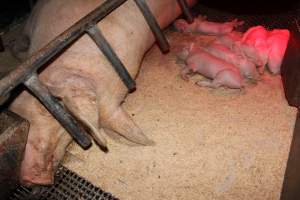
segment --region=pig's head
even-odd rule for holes
[[[240,47],[239,47],[241,51],[246,57],[249,61],[253,62],[256,66],[264,66],[265,63],[263,62],[262,58],[259,53],[257,49],[253,46],[249,44],[241,43]]]
[[[256,81],[260,79],[260,76],[258,72],[254,63],[250,61],[246,58],[240,60],[241,72],[247,79],[252,80],[250,81],[256,83]]]

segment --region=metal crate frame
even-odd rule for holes
[[[6,76],[0,80],[0,97],[4,98],[8,96],[13,89],[20,84],[24,84],[41,102],[47,109],[83,149],[86,149],[90,147],[92,143],[90,138],[84,129],[76,120],[59,102],[51,93],[48,89],[39,79],[37,74],[37,70],[57,54],[62,52],[79,37],[86,33],[90,36],[110,62],[117,73],[130,92],[134,91],[137,88],[135,82],[119,58],[101,32],[101,31],[96,24],[109,14],[127,1],[128,0],[108,0],[80,20],[49,43],[39,51],[12,71]],[[146,21],[154,35],[161,50],[161,51],[165,53],[169,51],[169,44],[166,38],[158,24],[153,14],[144,0],[134,0],[139,9],[142,13]],[[189,11],[188,6],[185,0],[178,0],[181,7],[187,17],[191,21],[192,16]]]

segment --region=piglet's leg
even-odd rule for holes
[[[222,85],[217,82],[208,80],[200,80],[202,81],[198,81],[195,83],[199,86],[204,87],[217,88],[221,86]]]
[[[191,74],[193,73],[191,69],[185,66],[184,66],[182,70],[181,71],[180,75],[183,80],[188,81]]]

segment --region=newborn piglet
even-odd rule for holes
[[[185,62],[186,65],[181,72],[182,79],[188,80],[188,75],[191,74],[198,73],[212,80],[201,81],[197,82],[198,85],[203,86],[215,88],[222,86],[234,89],[239,89],[243,88],[243,79],[241,75],[239,70],[233,65],[217,57],[212,55],[201,48],[191,44],[191,46],[187,49],[184,50],[189,52]]]
[[[280,29],[275,29],[269,33],[267,41],[270,51],[269,50],[268,64],[268,68],[272,74],[278,74],[280,73],[280,69],[282,62],[287,46],[290,34],[290,32],[289,31],[285,29],[279,30]]]
[[[207,47],[206,50],[208,52],[216,57],[220,58],[227,62],[232,64],[238,68],[243,76],[254,81],[258,80],[259,79],[259,75],[256,69],[256,68],[255,64],[250,61],[244,56],[236,53],[229,48],[224,45],[216,43],[213,43]]]
[[[186,20],[182,19],[176,20],[174,24],[176,29],[181,32],[196,33],[198,33],[210,35],[223,35],[231,32],[237,27],[243,24],[244,23],[243,21],[239,21],[235,19],[229,22],[220,23],[216,22],[211,22],[206,20],[206,17],[199,16],[198,18],[195,18],[193,23],[189,24]]]
[[[250,44],[242,43],[242,38],[239,33],[235,32],[233,32],[222,36],[220,36],[216,39],[215,43],[221,44],[227,47],[237,54],[245,57],[250,61],[253,63],[261,70],[263,65],[263,61],[262,61],[258,51],[254,46]]]
[[[261,62],[262,66],[265,66],[266,65],[268,61],[269,49],[267,41],[268,35],[268,31],[262,26],[256,26],[247,30],[242,39],[242,43],[246,45],[255,47],[255,49],[256,49]]]

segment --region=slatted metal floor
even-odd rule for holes
[[[58,171],[55,177],[55,183],[52,187],[47,187],[39,188],[39,191],[21,186],[16,189],[9,198],[8,200],[119,200],[111,194],[102,190],[70,170],[62,166],[60,166]]]

